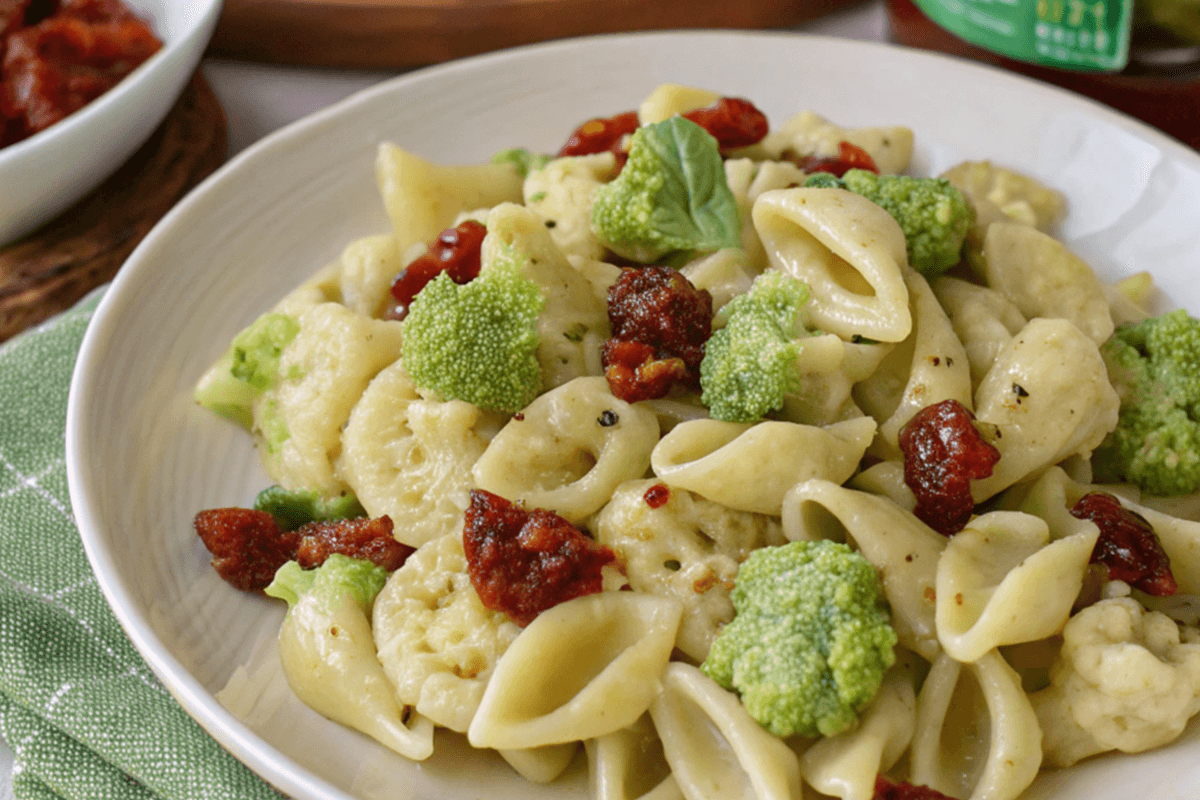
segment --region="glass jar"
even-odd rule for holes
[[[899,44],[927,49],[986,62],[1084,94],[1152,124],[1194,148],[1200,149],[1200,40],[1200,14],[1196,20],[1185,20],[1183,28],[1174,20],[1151,20],[1148,13],[1135,7],[1131,20],[1126,20],[1127,51],[1118,55],[1124,66],[1117,71],[1095,71],[1096,65],[1088,65],[1088,71],[1055,67],[1019,59],[970,42],[932,21],[912,0],[886,0],[893,41]],[[1036,3],[1037,14],[1044,18],[1047,8],[1069,9],[1089,6],[1074,0],[1009,0],[1004,4]],[[940,0],[943,7],[966,9],[976,0]]]

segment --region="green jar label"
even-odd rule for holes
[[[917,6],[935,23],[970,43],[1010,58],[1048,66],[1085,71],[1118,71],[1126,67],[1132,23],[1133,0],[914,0]]]

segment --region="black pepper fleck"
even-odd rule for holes
[[[597,419],[598,424],[604,427],[610,427],[618,423],[619,418],[617,414],[610,409],[606,409]]]

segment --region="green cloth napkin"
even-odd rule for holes
[[[97,292],[68,312],[0,346],[0,731],[14,752],[13,791],[17,800],[52,800],[58,798],[138,800],[156,798],[187,800],[280,798],[279,794],[209,737],[172,698],[131,645],[105,601],[85,555],[71,511],[66,479],[64,430],[69,383],[84,332],[100,299]]]

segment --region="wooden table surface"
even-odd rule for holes
[[[225,114],[214,93],[198,72],[160,126],[140,149],[96,190],[55,219],[19,241],[0,248],[0,341],[69,307],[95,287],[112,279],[124,260],[161,217],[194,186],[224,162],[227,143]]]
[[[648,30],[716,28],[760,29],[792,26],[845,6],[853,0],[600,0],[227,0],[210,49],[214,55],[279,63],[348,68],[387,69],[410,68],[519,45],[583,35]]]

